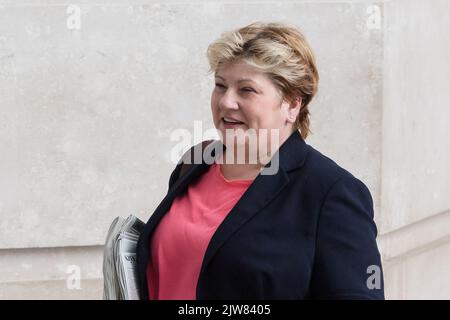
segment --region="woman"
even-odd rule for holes
[[[211,70],[215,75],[215,86],[211,98],[212,118],[221,137],[211,153],[214,159],[212,163],[204,159],[187,167],[184,156],[170,176],[168,193],[149,220],[139,240],[137,254],[139,291],[142,299],[384,299],[383,279],[380,256],[376,243],[377,229],[373,219],[373,202],[369,191],[363,183],[333,161],[304,142],[309,130],[309,104],[317,90],[319,78],[313,54],[303,35],[295,27],[277,23],[255,23],[234,31],[225,33],[207,49]],[[265,151],[267,156],[259,157],[261,146],[256,147],[246,132],[251,131],[264,140],[264,131],[276,132],[266,137],[270,145]],[[244,151],[243,161],[235,161],[240,149]],[[250,155],[257,150],[257,161],[249,162]]]

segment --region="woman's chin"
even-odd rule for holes
[[[246,142],[242,141],[242,142],[240,141],[223,139],[222,142],[227,148],[235,148],[233,149],[240,148],[244,148],[246,146]]]
[[[248,144],[248,137],[244,135],[241,133],[236,133],[234,134],[222,135],[221,139],[223,143],[224,144],[228,147],[243,147]]]

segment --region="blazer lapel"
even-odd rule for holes
[[[171,204],[178,194],[182,192],[183,189],[187,187],[190,181],[191,181],[200,175],[207,169],[207,165],[201,164],[192,166],[186,173],[175,182],[159,205],[149,219],[143,232],[142,240],[144,246],[148,244],[148,241],[154,229],[158,223],[169,209]]]
[[[190,181],[191,181],[203,173],[208,167],[207,165],[203,164],[193,165],[183,176],[176,180],[166,195],[147,222],[138,241],[137,250],[137,263],[139,287],[141,299],[148,300],[149,294],[147,287],[146,279],[147,263],[151,260],[150,249],[150,238],[156,226],[170,208],[171,204],[178,194],[182,192],[183,189],[187,187]]]
[[[194,164],[198,159],[194,157],[194,151],[188,152],[182,157],[181,161],[190,164],[195,161],[193,165],[180,177],[175,182],[170,189],[165,197],[149,219],[145,231],[144,237],[150,238],[149,237],[160,220],[169,209],[171,204],[178,194],[179,194],[195,179],[205,172],[209,166],[217,155],[224,150],[225,146],[219,140],[212,143],[205,148],[205,154],[211,154],[211,160],[205,160],[202,156],[200,159],[201,163]],[[204,152],[200,152],[201,156]]]

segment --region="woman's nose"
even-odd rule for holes
[[[219,105],[220,109],[226,110],[227,109],[231,109],[235,110],[239,109],[239,105],[237,100],[234,94],[229,90],[225,91],[219,100]]]

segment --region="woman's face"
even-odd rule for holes
[[[265,130],[260,129],[267,129],[267,141],[271,141],[270,136],[272,131],[277,131],[279,141],[276,143],[282,144],[284,140],[288,138],[292,132],[293,125],[300,109],[300,104],[301,100],[290,103],[286,101],[281,102],[281,96],[276,87],[267,75],[256,70],[241,60],[234,63],[230,63],[217,70],[215,74],[215,85],[211,97],[211,106],[214,124],[217,130],[221,133],[224,144],[229,145],[226,139],[226,130],[237,135],[242,133],[236,129],[246,131],[250,129],[254,129],[259,139]],[[228,124],[225,119],[242,122],[239,124]],[[248,144],[247,138],[245,143]]]

